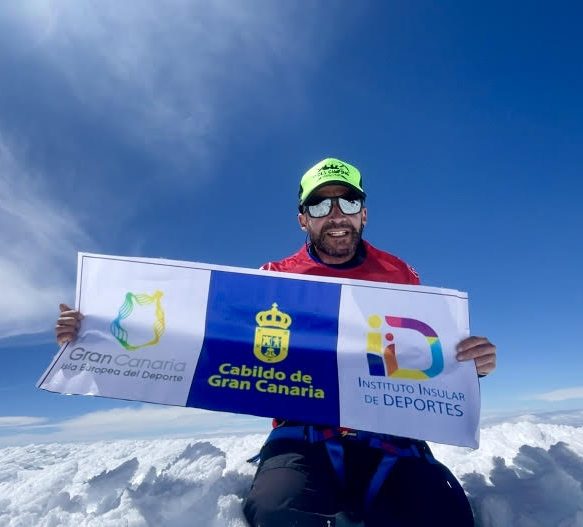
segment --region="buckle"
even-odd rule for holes
[[[358,432],[354,430],[347,428],[337,428],[340,433],[340,437],[344,437],[342,438],[349,437],[355,438],[358,436]]]

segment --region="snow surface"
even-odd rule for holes
[[[264,433],[211,438],[105,441],[89,443],[58,443],[0,448],[0,525],[4,527],[39,526],[175,526],[242,527],[246,525],[241,512],[242,500],[251,483],[255,468],[245,460],[256,453],[265,439]],[[496,424],[482,430],[481,447],[475,451],[441,445],[432,445],[436,457],[448,465],[463,484],[471,499],[478,525],[502,527],[562,527],[583,526],[583,427],[539,422],[534,418]]]

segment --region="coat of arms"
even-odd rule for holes
[[[288,329],[292,322],[291,317],[287,314],[279,311],[277,303],[273,303],[270,310],[257,312],[256,319],[258,326],[255,331],[254,354],[261,362],[274,363],[281,362],[287,357],[289,345],[290,333]]]

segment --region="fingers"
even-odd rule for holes
[[[63,345],[76,339],[77,338],[79,327],[63,327],[57,326],[55,330],[57,343],[60,345]]]
[[[469,360],[488,355],[495,355],[496,351],[496,347],[485,337],[469,337],[459,343],[457,347],[457,360]]]
[[[486,375],[492,372],[496,367],[496,355],[489,355],[487,356],[483,356],[475,359],[476,368],[479,375]]]
[[[478,374],[482,375],[486,375],[492,372],[496,366],[496,346],[490,342],[486,337],[478,337],[472,336],[460,342],[457,347],[457,359],[461,361],[474,359]]]
[[[83,316],[80,312],[75,310],[64,304],[60,304],[59,306],[60,314],[55,327],[56,340],[60,346],[77,338],[78,333]]]
[[[491,344],[486,337],[470,336],[459,343],[456,348],[458,352],[458,355],[462,355],[467,351],[477,346]],[[465,358],[461,360],[465,360]]]

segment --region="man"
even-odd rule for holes
[[[433,458],[426,443],[410,439],[351,430],[342,430],[275,419],[274,430],[261,450],[260,463],[251,489],[244,503],[244,513],[251,526],[258,527],[329,527],[345,525],[392,526],[449,525],[459,527],[473,525],[472,513],[463,490],[450,472]],[[360,173],[354,166],[329,157],[305,172],[300,184],[298,221],[302,230],[306,231],[309,241],[295,254],[278,262],[269,262],[261,268],[266,270],[407,284],[419,284],[418,274],[400,259],[376,248],[361,238],[367,219],[367,211]],[[483,377],[495,368],[496,348],[484,337],[469,337],[458,344],[458,360],[475,360],[477,373]],[[61,344],[75,338],[82,315],[61,304],[61,314],[56,327],[57,340]]]
[[[259,467],[251,490],[244,504],[245,515],[252,526],[297,526],[365,525],[370,526],[450,525],[456,527],[473,525],[472,513],[464,493],[452,474],[433,459],[425,443],[407,439],[345,430],[338,431],[296,423],[275,420],[276,428],[262,449]],[[298,219],[301,229],[307,232],[309,242],[295,254],[278,262],[268,262],[263,269],[276,271],[419,285],[419,277],[412,268],[396,257],[377,249],[362,239],[362,233],[367,221],[367,210],[364,206],[365,195],[359,170],[349,164],[329,157],[308,170],[300,182]],[[458,344],[459,360],[474,360],[479,374],[486,375],[495,368],[495,347],[485,338],[471,337]],[[390,469],[386,471],[386,450],[392,448],[402,454]],[[422,453],[418,457],[414,455],[416,449]]]

